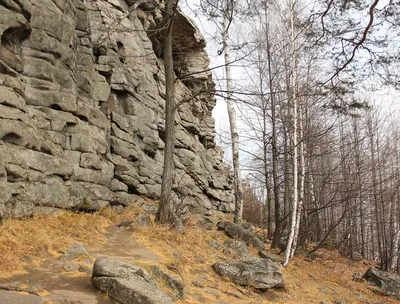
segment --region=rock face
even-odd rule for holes
[[[125,205],[141,196],[158,199],[160,194],[163,158],[164,137],[165,78],[158,30],[162,17],[162,2],[149,0],[136,7],[134,0],[41,0],[21,0],[17,1],[0,1],[0,216],[24,217],[48,207],[94,210],[107,205]],[[190,100],[181,105],[176,116],[176,178],[174,188],[176,201],[190,206],[197,212],[209,214],[211,210],[229,211],[233,209],[231,179],[228,168],[222,163],[222,150],[215,146],[214,121],[210,113],[215,105],[214,88],[210,72],[203,72],[208,68],[209,60],[204,50],[205,41],[191,20],[179,12],[175,17],[174,47],[175,69],[177,75],[176,102]]]
[[[135,265],[130,264],[117,260],[105,257],[96,260],[93,268],[92,279],[94,285],[101,290],[105,292],[114,299],[124,304],[138,303],[149,304],[172,304],[171,298],[159,290],[155,282],[149,274],[143,269]]]
[[[371,284],[376,286],[383,292],[387,295],[395,298],[400,300],[400,276],[375,268],[369,268],[363,277],[365,279]]]
[[[239,260],[218,262],[212,266],[219,275],[228,277],[235,284],[243,286],[250,286],[259,289],[267,289],[277,287],[283,287],[284,283],[283,282],[282,273],[278,265],[268,259],[257,259],[253,260]]]

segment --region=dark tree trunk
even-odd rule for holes
[[[165,6],[165,21],[164,23],[167,29],[163,41],[163,49],[166,86],[166,100],[165,113],[165,136],[164,140],[165,144],[163,175],[162,179],[160,203],[158,211],[157,210],[156,220],[164,224],[175,224],[176,217],[172,198],[172,189],[174,181],[174,150],[175,134],[174,129],[175,125],[175,113],[176,111],[174,102],[175,76],[173,65],[173,58],[172,49],[173,41],[172,37],[173,23],[173,15],[176,8],[176,0],[167,0]]]

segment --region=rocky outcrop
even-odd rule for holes
[[[365,279],[371,284],[376,286],[385,294],[400,300],[400,276],[395,274],[384,271],[377,268],[369,268],[363,277]]]
[[[48,0],[36,1],[30,0],[0,1],[0,216],[28,216],[47,207],[95,210],[108,204],[125,205],[141,196],[158,199],[160,194],[163,161],[164,107],[165,82],[159,33],[162,12],[159,1],[144,1],[138,6],[135,0]],[[177,76],[176,102],[188,101],[181,104],[176,117],[176,153],[175,202],[191,206],[195,211],[207,214],[212,210],[229,211],[233,210],[231,180],[228,168],[222,163],[222,151],[215,145],[214,121],[210,113],[215,105],[214,87],[208,67],[209,61],[204,49],[205,41],[191,20],[179,12],[175,17],[174,48],[175,69]]]
[[[172,304],[172,301],[169,296],[160,291],[152,277],[143,269],[135,265],[129,264],[118,260],[105,257],[103,257],[96,260],[93,268],[92,279],[94,285],[101,290],[107,293],[109,296],[123,304],[139,303],[148,304]]]

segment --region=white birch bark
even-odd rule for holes
[[[297,145],[297,119],[298,121],[297,112],[297,107],[296,84],[296,59],[295,48],[294,17],[294,0],[290,0],[290,13],[291,35],[291,54],[292,58],[291,62],[292,78],[292,84],[291,82],[292,90],[292,102],[293,130],[292,134],[293,156],[293,198],[292,209],[291,226],[290,233],[285,253],[284,264],[282,264],[286,267],[290,259],[295,231],[297,217],[298,205],[298,167],[297,160],[298,156]]]
[[[300,158],[300,181],[299,198],[297,212],[295,228],[294,237],[290,255],[289,259],[292,259],[294,255],[297,248],[298,237],[300,228],[301,215],[304,199],[305,176],[305,153],[304,134],[302,116],[301,114],[298,120],[299,120],[299,124],[300,146],[300,152],[299,150]]]
[[[224,53],[226,80],[226,87],[227,95],[226,100],[230,126],[232,146],[232,153],[234,176],[235,209],[234,216],[234,222],[236,223],[241,222],[243,209],[243,200],[240,169],[239,162],[239,138],[237,128],[235,107],[232,98],[232,77],[230,65],[229,29],[229,19],[231,7],[233,5],[232,0],[226,0],[226,5],[223,16],[223,26],[222,37]]]

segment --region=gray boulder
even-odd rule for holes
[[[255,259],[253,260],[239,260],[219,262],[216,263],[212,266],[218,275],[227,277],[235,284],[243,286],[250,286],[257,289],[267,289],[277,287],[283,287],[284,284],[280,267],[269,259]]]
[[[385,294],[400,300],[400,276],[376,268],[370,267],[364,275],[363,278],[367,280],[370,284],[376,286]]]
[[[139,303],[144,304],[172,304],[172,301],[170,297],[162,292],[157,286],[154,280],[147,272],[147,271],[136,265],[126,263],[122,261],[106,257],[102,257],[97,259],[94,265],[92,275],[92,282],[97,288],[107,293],[109,296],[123,304]]]
[[[77,243],[72,243],[67,250],[61,257],[62,262],[63,261],[71,261],[77,259],[81,259],[88,263],[88,264],[92,263],[92,260],[89,253],[88,252],[85,247]]]
[[[242,258],[247,256],[249,253],[248,247],[244,242],[236,240],[230,239],[231,240],[226,240],[223,244],[224,247],[222,251],[226,254],[235,254],[238,256]]]
[[[228,221],[219,221],[217,224],[218,229],[220,230],[224,230],[227,225],[232,224],[232,222]]]
[[[247,245],[251,245],[256,248],[259,249],[264,249],[264,245],[263,243],[255,234],[239,225],[230,222],[224,224],[224,229],[227,234],[234,239],[244,241]]]

